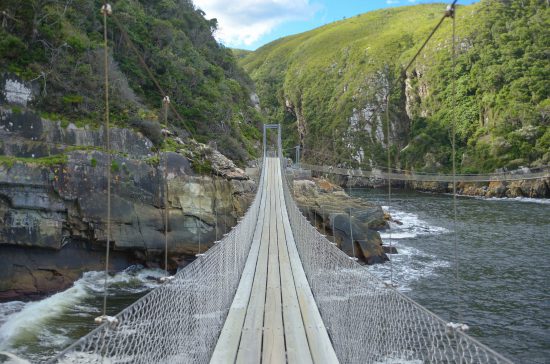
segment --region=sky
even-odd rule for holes
[[[370,11],[383,8],[418,4],[423,3],[446,2],[441,0],[437,1],[423,0],[193,0],[194,4],[205,12],[208,19],[214,18],[218,20],[218,31],[214,34],[218,40],[227,47],[255,50],[265,44],[282,37],[307,31],[332,22]],[[476,0],[459,0],[458,5],[472,4]],[[443,11],[446,6],[441,6]]]

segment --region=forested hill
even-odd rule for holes
[[[257,126],[260,116],[251,102],[252,83],[247,75],[238,67],[231,51],[217,43],[212,34],[216,29],[218,21],[205,19],[202,11],[195,8],[190,0],[169,0],[157,1],[135,0],[119,0],[112,3],[113,14],[108,21],[108,36],[111,53],[111,116],[116,126],[134,126],[152,134],[151,123],[158,120],[163,96],[132,47],[139,53],[181,116],[181,120],[171,113],[170,121],[184,133],[187,129],[198,141],[205,142],[214,139],[222,152],[236,160],[245,160],[254,150],[254,140],[258,140]],[[77,0],[3,0],[0,4],[0,72],[17,76],[26,81],[35,80],[40,95],[30,106],[48,119],[74,123],[78,126],[99,126],[103,119],[103,26],[100,11],[103,1]]]
[[[285,126],[285,145],[290,148],[300,142],[305,149],[305,157],[319,162],[362,165],[385,165],[386,123],[386,95],[390,95],[390,133],[394,166],[427,171],[444,171],[450,169],[451,145],[452,99],[451,20],[447,19],[409,71],[400,79],[404,67],[443,15],[445,4],[427,4],[375,11],[333,23],[308,32],[277,40],[248,55],[239,61],[255,82],[263,109],[267,111],[272,122],[283,122]],[[458,163],[462,172],[482,172],[504,167],[533,166],[550,163],[550,57],[550,10],[547,0],[483,0],[476,4],[458,7],[456,21],[457,30],[456,107]],[[388,85],[395,82],[398,86],[389,90]]]

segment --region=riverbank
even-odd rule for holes
[[[510,181],[468,182],[464,182],[458,181],[456,187],[458,195],[475,196],[491,198],[515,198],[519,197],[530,198],[550,198],[550,177],[537,178],[531,179],[522,179],[515,175],[516,180]],[[312,176],[327,178],[333,183],[345,188],[384,188],[388,186],[388,181],[380,178],[364,177],[356,177],[312,171]],[[430,181],[408,181],[392,180],[392,188],[425,192],[442,193],[453,193],[453,183]]]

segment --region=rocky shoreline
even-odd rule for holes
[[[550,178],[540,178],[542,179],[522,180],[507,182],[503,182],[499,181],[478,183],[463,182],[457,183],[457,193],[460,195],[469,196],[490,197],[502,198],[506,197],[511,198],[521,197],[534,198],[550,198]],[[452,193],[452,184],[428,182],[414,182],[409,186],[415,190],[427,192],[448,193]]]
[[[514,198],[518,197],[535,198],[550,198],[550,178],[527,179],[520,179],[513,181],[505,182],[501,181],[483,182],[457,182],[457,191],[458,195],[494,198]],[[387,180],[370,178],[352,177],[337,175],[328,176],[323,174],[324,178],[329,178],[333,183],[346,188],[387,188]],[[452,183],[436,182],[420,182],[402,181],[392,180],[392,188],[407,189],[424,192],[441,193],[453,193],[453,188]],[[313,176],[318,176],[320,173],[313,173]]]
[[[340,187],[325,179],[319,178],[293,178],[292,182],[294,199],[302,212],[315,227],[339,248],[351,257],[356,257],[360,263],[371,265],[388,261],[389,247],[384,246],[379,231],[387,229],[389,216],[385,214],[381,207],[363,200],[351,197]]]
[[[68,288],[84,271],[104,269],[104,256],[107,224],[106,219],[107,154],[102,150],[103,129],[93,130],[71,124],[63,127],[60,122],[46,120],[28,111],[16,112],[0,109],[1,156],[0,167],[0,295],[0,301],[34,298]],[[142,264],[147,267],[163,267],[164,245],[164,198],[163,191],[164,161],[166,157],[169,219],[168,227],[169,267],[172,271],[186,264],[196,254],[204,251],[233,226],[246,210],[254,195],[256,184],[231,161],[209,146],[173,137],[174,151],[157,154],[151,152],[152,142],[141,134],[130,129],[112,128],[110,136],[115,153],[110,167],[112,192],[111,227],[113,253],[110,265],[111,271],[118,271],[132,264]],[[197,162],[206,165],[209,173],[197,174],[193,167]]]

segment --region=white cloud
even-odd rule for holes
[[[390,5],[395,4],[397,4],[401,1],[397,0],[386,0],[386,3]]]
[[[206,14],[207,18],[217,18],[219,26],[215,35],[220,41],[229,46],[250,45],[264,35],[269,33],[276,27],[286,22],[294,20],[305,20],[311,18],[321,7],[321,5],[310,3],[310,0],[240,0],[236,1],[218,0],[194,0],[196,7],[202,9]]]

